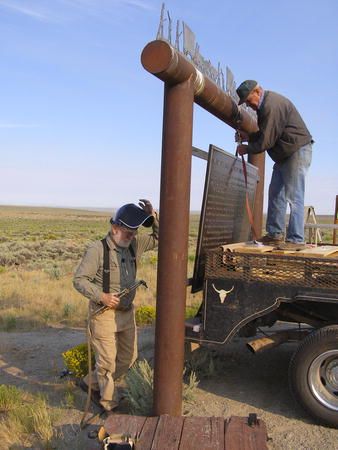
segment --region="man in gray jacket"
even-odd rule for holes
[[[149,200],[141,199],[138,206],[133,204],[127,204],[118,209],[115,216],[111,218],[111,230],[103,240],[93,242],[88,248],[74,275],[73,283],[75,288],[89,300],[89,322],[92,345],[94,349],[96,363],[92,386],[94,390],[99,389],[99,402],[106,411],[111,411],[118,406],[118,397],[115,387],[115,380],[125,373],[137,358],[136,328],[133,302],[135,295],[134,289],[121,299],[117,294],[135,284],[137,265],[143,253],[156,247],[158,240],[158,223],[157,216]],[[152,228],[152,233],[138,236],[137,231],[141,225]],[[88,375],[80,385],[84,389],[88,388]],[[96,314],[99,309],[106,307],[102,313]],[[109,269],[107,269],[107,258],[109,258]]]
[[[236,148],[239,155],[262,152],[267,151],[269,155],[275,162],[269,189],[269,200],[266,227],[267,235],[261,239],[263,243],[276,245],[280,248],[289,249],[296,249],[304,243],[304,208],[305,176],[311,163],[312,153],[312,137],[299,113],[290,100],[272,91],[266,91],[253,80],[246,80],[238,87],[237,92],[240,99],[239,104],[245,103],[257,112],[257,116],[259,131],[249,136],[247,145],[241,144]],[[283,245],[287,204],[290,206],[290,217],[285,241]]]

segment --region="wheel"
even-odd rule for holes
[[[312,333],[303,340],[292,357],[289,368],[289,379],[291,392],[302,407],[320,423],[338,428],[338,325],[323,327]]]

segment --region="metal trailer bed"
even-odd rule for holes
[[[223,251],[221,245],[245,241],[249,237],[250,227],[245,221],[244,196],[240,170],[233,156],[210,145],[195,264],[194,276],[191,282],[193,293],[203,289],[203,300],[198,314],[186,327],[186,341],[208,346],[226,345],[234,335],[249,337],[256,336],[258,328],[266,326],[271,327],[278,321],[285,322],[285,329],[290,328],[289,321],[297,324],[292,332],[276,333],[264,341],[258,339],[251,349],[271,348],[287,341],[299,341],[299,345],[290,361],[289,377],[291,390],[298,402],[318,421],[329,426],[338,427],[338,257],[319,257],[299,256],[295,254],[255,253]],[[257,178],[251,166],[251,187]],[[254,191],[252,187],[250,199],[253,203]],[[226,180],[221,182],[222,175]]]

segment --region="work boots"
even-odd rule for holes
[[[267,234],[257,240],[265,245],[269,245],[276,246],[280,245],[284,243],[284,236],[281,232],[280,234],[277,234],[273,235]]]

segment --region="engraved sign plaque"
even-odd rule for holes
[[[192,292],[196,292],[202,289],[203,285],[206,251],[217,248],[224,244],[247,241],[250,236],[250,225],[246,209],[246,188],[241,159],[210,144],[200,221],[192,287]],[[259,177],[257,167],[247,163],[248,194],[251,207],[253,206],[256,188]]]

